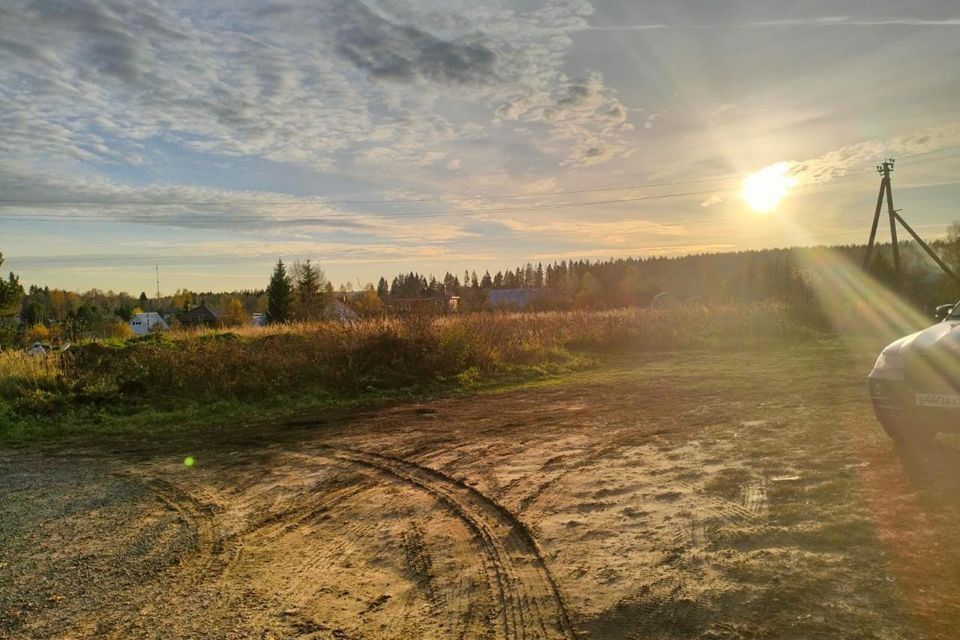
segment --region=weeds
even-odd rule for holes
[[[72,405],[95,405],[119,410],[125,403],[167,409],[195,402],[261,402],[269,398],[321,392],[353,397],[416,387],[472,388],[490,380],[523,378],[583,368],[590,362],[589,353],[633,351],[642,352],[725,346],[738,349],[750,344],[804,340],[817,334],[785,305],[762,304],[665,310],[631,309],[611,311],[490,314],[438,317],[385,318],[351,323],[321,322],[241,329],[229,332],[206,330],[160,334],[121,342],[78,345],[60,357],[33,358],[17,352],[0,353],[0,396],[20,414],[51,415]]]
[[[7,396],[15,395],[23,391],[47,390],[53,388],[61,372],[59,357],[51,355],[29,355],[22,351],[9,350],[0,352],[0,394]]]

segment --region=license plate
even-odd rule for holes
[[[960,409],[960,395],[940,394],[918,394],[916,396],[918,406],[929,407],[953,409]]]

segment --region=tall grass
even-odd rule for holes
[[[611,311],[490,314],[438,317],[385,318],[351,323],[324,322],[241,329],[232,332],[200,330],[159,335],[129,341],[119,346],[88,345],[70,350],[53,369],[19,355],[5,355],[8,369],[0,369],[0,390],[8,397],[29,388],[59,390],[76,401],[155,400],[165,402],[252,399],[313,389],[354,394],[437,383],[461,385],[508,371],[541,371],[577,365],[586,353],[609,351],[656,351],[695,348],[741,348],[752,343],[803,339],[811,335],[810,325],[785,305],[761,304],[694,309],[685,307],[671,310],[630,309]]]
[[[54,355],[35,356],[29,355],[22,351],[9,350],[0,352],[0,394],[7,396],[27,390],[46,389],[54,386],[61,372],[60,359]]]

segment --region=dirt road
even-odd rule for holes
[[[0,453],[0,638],[205,638],[949,638],[960,621],[960,503],[950,466],[960,458],[956,439],[943,438],[932,451],[897,454],[873,422],[863,392],[863,363],[834,345],[766,354],[688,354],[626,363],[549,386],[351,415],[305,417],[293,423],[225,430],[155,442],[74,443]]]

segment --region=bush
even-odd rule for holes
[[[36,324],[24,330],[23,339],[23,343],[26,345],[31,345],[36,342],[46,342],[50,340],[51,336],[50,330],[43,324]]]

